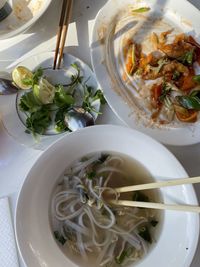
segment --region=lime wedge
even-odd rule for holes
[[[27,68],[23,66],[18,66],[13,70],[12,75],[13,82],[17,85],[18,88],[25,90],[29,89],[33,86],[32,85],[31,81],[33,77],[33,73]]]
[[[41,78],[38,85],[34,85],[33,91],[35,96],[39,99],[41,103],[46,104],[51,104],[53,101],[55,94],[55,87],[46,80],[47,79]]]

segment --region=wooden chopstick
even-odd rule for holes
[[[64,21],[65,15],[67,4],[67,0],[63,0],[63,2],[61,10],[61,14],[60,18],[58,31],[57,35],[57,39],[55,52],[54,61],[53,69],[55,69],[56,68],[57,60],[58,55],[59,51],[60,42],[62,33],[62,29]]]
[[[143,208],[155,209],[164,210],[171,210],[189,212],[193,212],[200,213],[200,208],[199,206],[187,205],[180,205],[168,204],[149,202],[132,201],[124,200],[109,200],[109,204],[124,206],[136,207]]]
[[[72,12],[73,0],[63,0],[62,8],[61,13],[59,25],[59,29],[58,29],[56,46],[55,53],[53,68],[54,69],[56,69],[56,64],[59,69],[61,64],[64,48],[69,24],[71,17]],[[61,42],[61,47],[60,45]],[[59,59],[58,57],[59,54]],[[58,60],[58,65],[57,63]]]
[[[200,176],[197,177],[180,179],[169,180],[167,181],[156,182],[144,184],[129,186],[122,187],[116,188],[115,187],[115,191],[119,193],[136,191],[143,190],[153,189],[157,189],[163,187],[175,186],[179,185],[190,184],[200,183]]]

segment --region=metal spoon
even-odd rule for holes
[[[85,127],[94,125],[94,119],[92,115],[88,112],[83,109],[84,108],[79,107],[75,107],[71,109],[65,114],[65,121],[66,125],[71,131],[75,131],[77,130]]]
[[[0,95],[8,95],[17,93],[18,90],[16,86],[15,86],[11,80],[4,78],[0,78]]]
[[[0,21],[4,20],[7,16],[9,16],[12,11],[11,5],[9,4],[7,0],[1,0],[0,3]]]

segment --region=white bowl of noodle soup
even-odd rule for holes
[[[98,266],[91,262],[86,265],[81,255],[72,256],[71,252],[63,253],[62,248],[53,236],[52,221],[52,201],[53,193],[57,184],[62,180],[63,175],[70,166],[76,161],[87,155],[96,154],[102,152],[131,158],[140,165],[140,169],[146,170],[148,174],[156,180],[160,180],[186,177],[187,174],[181,165],[169,151],[157,142],[141,133],[126,128],[115,126],[94,126],[71,134],[61,139],[55,143],[45,151],[30,171],[21,190],[18,200],[15,219],[15,225],[17,237],[17,241],[20,252],[26,265],[30,267],[35,266],[46,266],[51,267],[68,266],[72,267],[79,266]],[[197,214],[169,211],[165,211],[159,218],[158,230],[153,237],[153,242],[152,246],[144,257],[135,263],[129,262],[128,266],[148,267],[153,266],[172,267],[170,266],[183,267],[188,267],[192,261],[198,240],[199,228],[199,218]],[[197,204],[197,200],[192,186],[187,185],[170,188],[165,188],[161,190],[161,196],[157,195],[154,200],[162,200],[166,203],[193,204]],[[68,215],[74,215],[72,210]],[[140,175],[145,173],[143,170]]]

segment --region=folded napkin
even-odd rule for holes
[[[17,252],[15,241],[15,237],[12,222],[11,215],[8,198],[7,197],[5,198],[0,198],[0,267],[19,267],[18,257]]]

